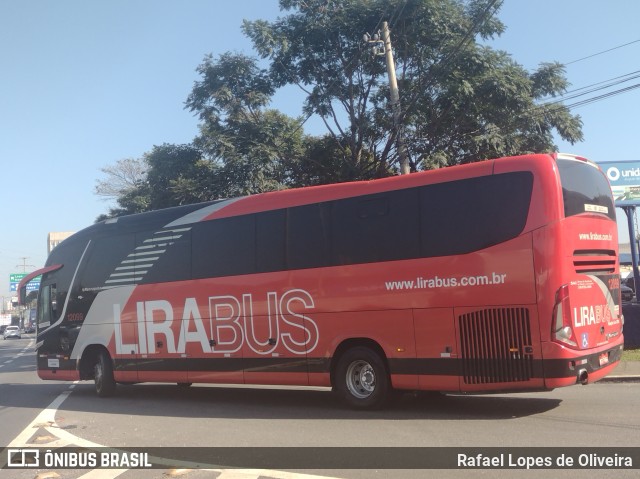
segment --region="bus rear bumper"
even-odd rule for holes
[[[610,374],[620,361],[623,349],[623,344],[617,345],[585,356],[571,357],[543,361],[544,369],[545,387],[551,389],[578,384],[586,385],[597,381]]]

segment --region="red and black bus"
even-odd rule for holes
[[[599,380],[620,360],[623,345],[616,219],[610,185],[597,165],[577,156],[544,154],[505,158],[378,180],[295,189],[179,207],[106,220],[76,233],[53,250],[44,267],[23,280],[42,274],[37,310],[37,367],[40,378],[51,380],[94,380],[98,396],[112,395],[118,383],[161,382],[331,386],[353,407],[380,407],[393,389],[468,392],[545,390]]]

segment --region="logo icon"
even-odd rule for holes
[[[608,177],[610,181],[617,181],[620,177],[620,170],[613,166],[609,168],[608,168],[606,172],[607,176]]]
[[[37,468],[40,464],[39,458],[40,452],[38,449],[7,449],[8,459],[7,467],[11,468]]]

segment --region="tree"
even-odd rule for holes
[[[194,145],[188,144],[177,145],[173,144],[165,144],[158,146],[154,146],[152,150],[144,155],[144,159],[149,168],[146,180],[149,192],[149,209],[154,210],[174,206],[193,203],[215,199],[217,195],[213,183],[214,166],[203,157],[202,151]]]
[[[185,105],[201,119],[200,133],[194,142],[216,166],[215,181],[218,197],[244,195],[286,188],[291,184],[290,172],[303,153],[303,134],[300,121],[289,117],[276,110],[266,108],[274,91],[273,86],[266,72],[258,67],[255,59],[239,54],[225,53],[215,61],[209,54],[197,70],[203,78],[196,83]]]
[[[117,161],[115,165],[108,166],[101,169],[102,173],[106,175],[106,179],[96,181],[95,194],[110,199],[116,199],[136,189],[146,178],[147,166],[142,159],[126,158]]]
[[[110,209],[109,214],[98,217],[98,221],[111,217],[119,216],[214,199],[218,197],[215,188],[215,168],[210,162],[203,158],[202,152],[193,145],[164,144],[159,146],[155,146],[141,158],[133,160],[127,160],[127,164],[131,163],[140,165],[145,175],[140,175],[133,184],[121,189],[116,199],[118,207]]]
[[[300,160],[291,165],[291,187],[300,187],[368,179],[374,179],[375,170],[366,166],[375,163],[375,156],[369,152],[362,155],[360,163],[364,168],[354,167],[353,163],[345,160],[345,151],[347,159],[350,146],[348,140],[335,138],[331,134],[320,137],[306,137],[304,152]]]
[[[199,134],[191,145],[158,145],[143,157],[144,173],[120,186],[118,174],[113,174],[114,189],[101,191],[117,195],[118,207],[109,213],[116,215],[212,199],[245,195],[291,187],[389,176],[397,173],[398,137],[402,133],[413,170],[434,168],[520,153],[553,151],[553,132],[571,143],[582,140],[580,117],[572,115],[563,104],[543,101],[562,94],[568,86],[562,64],[545,62],[535,72],[528,72],[505,52],[495,50],[478,42],[501,34],[505,27],[496,16],[502,0],[280,0],[280,9],[287,14],[275,21],[244,21],[243,30],[268,68],[262,67],[259,59],[236,53],[224,53],[215,59],[209,54],[197,69],[199,76],[184,106],[200,118]],[[391,26],[401,100],[400,124],[392,121],[385,64],[363,40],[363,32],[376,33],[384,20]],[[268,105],[277,89],[295,84],[305,92],[301,118],[291,118]],[[320,115],[328,133],[318,137],[303,135],[304,116]]]
[[[280,0],[280,9],[291,13],[273,22],[245,21],[243,28],[260,56],[270,62],[269,77],[273,88],[296,84],[307,93],[303,111],[308,115],[317,114],[322,118],[350,171],[358,171],[362,177],[385,176],[394,170],[397,160],[396,142],[399,132],[403,130],[413,169],[449,165],[530,151],[548,151],[554,149],[552,133],[556,130],[563,139],[574,142],[582,139],[580,120],[561,105],[544,105],[541,98],[561,94],[568,86],[560,64],[545,64],[531,74],[505,54],[477,43],[476,38],[488,39],[503,32],[504,26],[496,16],[501,0]],[[362,33],[376,31],[385,19],[391,24],[401,98],[401,128],[391,122],[384,63],[362,42]]]
[[[150,210],[149,188],[148,184],[145,182],[140,184],[137,188],[128,191],[117,198],[116,201],[118,206],[114,208],[110,208],[108,213],[98,216],[97,221],[101,221],[110,218],[116,217],[148,211]]]
[[[25,306],[28,308],[35,308],[36,306],[37,301],[38,297],[38,291],[31,291],[27,293],[25,300]]]

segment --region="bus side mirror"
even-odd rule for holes
[[[61,264],[54,264],[56,265],[51,265],[33,272],[23,277],[18,286],[18,301],[20,305],[26,305],[27,297],[27,286],[33,279],[46,273],[52,272],[58,270],[64,266]]]

